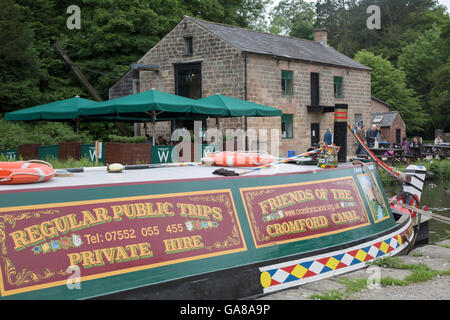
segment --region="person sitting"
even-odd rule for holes
[[[157,140],[158,141],[158,145],[163,146],[169,145],[168,144],[168,142],[161,136],[159,136]]]
[[[422,144],[421,143],[419,137],[414,137],[412,141],[412,146],[415,147],[421,147]]]
[[[403,136],[402,141],[400,144],[400,148],[404,150],[404,154],[411,154],[410,143],[408,142],[406,137],[404,137]]]
[[[442,145],[443,143],[443,141],[440,135],[437,135],[437,136],[434,141],[434,145]]]
[[[414,137],[410,146],[411,147],[412,153],[414,156],[419,157],[421,156],[421,149],[422,143],[420,141],[419,137],[415,136],[417,137]]]

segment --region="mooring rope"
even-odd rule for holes
[[[415,212],[420,213],[430,218],[433,218],[441,222],[448,224],[450,224],[450,218],[428,211],[421,209],[399,202],[394,199],[389,200],[390,203],[395,204]]]

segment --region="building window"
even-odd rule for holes
[[[193,99],[198,99],[202,97],[202,84],[201,63],[188,63],[186,64],[174,64],[175,82],[175,94]]]
[[[282,94],[285,95],[293,95],[293,71],[289,71],[283,70],[281,72],[281,82]]]
[[[343,98],[343,78],[341,77],[334,77],[334,97],[337,98]]]
[[[354,115],[355,119],[355,126],[361,126],[363,123],[362,114],[356,114]]]
[[[320,105],[320,97],[319,78],[319,73],[310,73],[311,93],[311,106],[312,106],[316,107]]]
[[[185,47],[186,51],[185,54],[188,55],[192,55],[193,53],[193,38],[191,37],[186,37],[185,40]]]
[[[283,114],[281,119],[282,133],[282,138],[285,139],[293,139],[293,115],[291,114]]]

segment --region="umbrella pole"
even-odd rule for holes
[[[156,112],[157,111],[153,110],[152,123],[152,145],[155,146],[155,126],[156,116]]]
[[[76,135],[78,136],[79,135],[80,123],[80,119],[77,119],[76,122]]]

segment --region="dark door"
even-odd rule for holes
[[[311,90],[311,106],[319,106],[320,104],[320,100],[319,95],[320,97],[319,86],[319,73],[312,73],[310,74]]]
[[[318,145],[320,141],[320,124],[318,123],[311,123],[311,146],[318,146]]]
[[[401,130],[402,129],[398,128],[396,130],[396,144],[400,144],[401,142]]]
[[[186,64],[178,64],[174,65],[175,77],[175,93],[178,95],[194,99],[198,99],[202,97],[202,87],[201,64],[199,63],[190,63]]]

